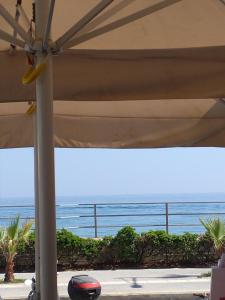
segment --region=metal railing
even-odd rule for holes
[[[111,203],[102,203],[66,205],[57,205],[57,220],[58,228],[65,228],[71,230],[82,230],[86,229],[93,230],[93,237],[99,237],[99,230],[104,229],[106,233],[108,228],[121,228],[127,225],[129,225],[135,228],[143,228],[147,229],[160,227],[168,233],[175,228],[195,228],[202,226],[199,221],[199,218],[217,216],[225,216],[225,202],[222,201],[208,202],[201,201],[197,202],[183,202],[147,202],[135,203],[131,202]],[[7,205],[0,205],[0,225],[5,222],[10,221],[15,215],[20,214],[22,220],[34,219],[34,205],[19,205],[15,206]],[[142,223],[145,219],[149,220],[150,219],[158,222],[148,222],[144,224]],[[123,218],[123,224],[119,224],[119,219]],[[104,218],[107,223],[101,223]],[[30,215],[27,214],[26,209],[29,210]],[[7,215],[7,208],[10,213],[10,215]],[[127,218],[129,222],[124,222]],[[88,213],[84,212],[88,209]],[[121,212],[117,212],[119,208]]]

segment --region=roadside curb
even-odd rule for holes
[[[192,300],[196,300],[200,297],[197,297],[192,294],[138,294],[134,295],[119,295],[121,296],[115,295],[104,295],[100,297],[104,300],[114,300],[115,298],[119,300],[129,299],[132,300],[146,300],[144,299],[153,300]],[[62,300],[66,300],[66,297],[65,299]]]
[[[199,297],[192,294],[138,294],[122,295],[118,295],[114,294],[116,295],[103,295],[98,299],[107,300],[116,300],[114,299],[121,300],[127,300],[125,299],[134,300],[196,300],[200,299]],[[23,298],[5,298],[2,300],[27,300],[27,298]],[[61,299],[59,300],[68,300],[71,298],[64,296],[59,298]]]

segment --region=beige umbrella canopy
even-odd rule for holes
[[[84,102],[58,101],[54,103],[55,145],[62,147],[96,147],[119,148],[139,148],[160,147],[183,146],[225,146],[225,103],[223,100],[203,99],[204,100],[195,99],[196,100],[142,101],[101,101],[88,101]],[[33,145],[33,116],[26,113],[29,107],[28,103],[4,103],[0,105],[1,112],[0,125],[1,140],[0,138],[1,147],[21,147]]]
[[[223,98],[225,94],[224,78],[225,74],[225,37],[224,33],[225,23],[225,6],[222,0],[114,0],[88,24],[67,42],[53,58],[54,64],[54,101],[54,133],[55,145],[61,147],[106,147],[127,148],[189,146],[224,146],[224,122],[225,108]],[[0,105],[0,147],[21,147],[33,145],[32,116],[26,113],[31,101],[35,101],[35,85],[22,86],[21,78],[28,68],[26,54],[17,47],[18,51],[13,51],[7,42],[0,41],[0,63],[2,71],[0,75],[0,101],[5,103]],[[52,40],[56,41],[66,31],[101,2],[93,0],[56,0],[52,28]],[[1,0],[0,2],[14,17],[16,0]],[[30,0],[22,0],[22,7],[29,21],[32,17],[32,6]],[[11,35],[14,30],[1,18],[0,28]],[[23,28],[28,29],[28,23],[21,12],[19,22]],[[17,34],[17,40],[21,37]]]
[[[37,269],[37,292],[40,288],[42,300],[57,300],[55,204],[54,195],[54,164],[53,145],[61,147],[83,147],[138,148],[184,146],[225,146],[225,33],[225,0],[19,0],[0,0],[0,148],[35,146],[36,184],[36,238],[40,237],[40,261],[36,254],[36,269],[40,264],[40,273]],[[23,86],[20,79],[31,84]]]

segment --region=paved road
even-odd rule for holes
[[[102,286],[102,295],[151,295],[181,294],[188,294],[209,292],[210,280],[209,278],[197,278],[200,274],[208,272],[210,269],[192,269],[188,268],[186,269],[143,269],[121,270],[88,271],[76,271],[58,272],[58,288],[60,296],[67,296],[67,286],[68,282],[73,275],[87,274],[99,280]],[[15,299],[24,298],[29,292],[29,288],[22,283],[18,284],[0,285],[0,296],[4,299]],[[29,273],[19,273],[14,275],[19,278],[27,279],[31,278],[33,274]],[[0,278],[3,278],[3,274],[0,274]]]

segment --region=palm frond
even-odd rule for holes
[[[200,221],[201,223],[205,228],[208,233],[210,232],[210,228],[209,224],[210,220],[206,221],[200,218]]]
[[[6,230],[7,232],[7,237],[12,240],[17,239],[18,234],[19,230],[19,224],[20,218],[18,215],[11,223],[7,228]]]
[[[5,258],[6,262],[6,271],[5,278],[9,278],[9,274],[11,272],[12,272],[11,277],[13,272],[14,259],[17,254],[17,250],[20,242],[23,241],[27,241],[27,238],[28,239],[33,222],[28,222],[23,225],[21,229],[20,226],[20,218],[18,215],[5,230],[0,228],[0,248]],[[9,265],[11,269],[10,270],[9,272]]]
[[[5,230],[2,228],[0,228],[0,244],[3,240],[5,235]]]
[[[218,218],[214,218],[216,219],[209,219],[206,221],[200,219],[201,224],[203,225],[213,240],[214,244],[216,250],[221,250],[225,245],[225,225],[224,221]]]
[[[30,231],[32,227],[33,223],[33,221],[29,221],[24,224],[23,225],[22,229],[20,229],[18,235],[18,239],[21,240],[27,241],[27,240],[29,236],[31,231]]]
[[[1,228],[0,228],[0,248],[3,249],[4,245],[5,237],[6,235],[5,232],[6,234],[5,229]]]

